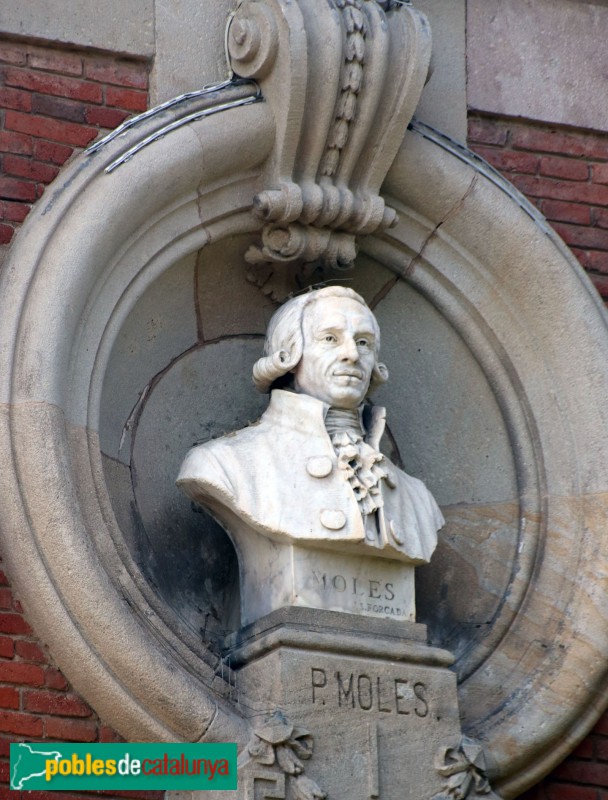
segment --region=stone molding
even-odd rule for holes
[[[431,52],[431,32],[425,16],[411,7],[398,5],[385,11],[381,4],[364,0],[337,0],[333,5],[321,0],[287,3],[282,0],[244,0],[235,11],[227,30],[227,48],[234,74],[257,80],[275,118],[277,135],[269,172],[269,185],[254,198],[254,210],[264,222],[261,245],[252,246],[245,257],[251,264],[319,262],[342,269],[351,265],[356,255],[355,236],[391,227],[397,218],[379,194],[379,188],[398,149],[402,133],[413,114],[427,77]]]
[[[128,553],[107,493],[98,441],[101,387],[112,344],[137,299],[172,263],[208,244],[241,233],[260,233],[263,224],[252,208],[253,197],[267,186],[267,163],[275,138],[275,120],[266,104],[257,103],[181,124],[108,174],[106,166],[178,118],[174,108],[147,118],[90,155],[82,154],[66,168],[21,229],[0,279],[0,331],[0,450],[2,454],[0,535],[7,564],[31,620],[76,689],[128,740],[235,740],[245,746],[250,728],[230,699],[230,675],[223,679],[218,661],[163,605]],[[484,745],[493,786],[503,797],[514,797],[556,765],[588,731],[604,707],[608,657],[607,602],[602,580],[607,561],[608,427],[605,400],[608,390],[608,344],[606,313],[574,258],[531,206],[480,158],[423,125],[415,125],[407,134],[383,185],[383,197],[400,215],[396,228],[361,240],[361,249],[418,290],[456,329],[483,369],[507,422],[518,479],[520,511],[519,556],[505,602],[487,637],[471,638],[470,668],[459,689],[464,731]],[[182,119],[202,109],[200,97],[182,104]],[[217,103],[235,98],[231,88],[218,91]]]

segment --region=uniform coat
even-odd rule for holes
[[[229,529],[234,515],[261,534],[275,541],[362,555],[367,554],[415,564],[427,563],[436,546],[438,529],[445,523],[433,497],[421,481],[406,474],[385,457],[380,464],[389,476],[382,483],[383,507],[377,512],[379,534],[375,541],[366,540],[365,524],[352,488],[339,467],[335,451],[325,427],[327,404],[310,396],[282,390],[273,390],[268,408],[258,422],[246,428],[194,447],[185,458],[176,483],[191,499],[208,508]]]

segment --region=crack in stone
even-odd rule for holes
[[[398,275],[394,275],[396,276],[386,283],[377,293],[373,298],[369,304],[369,307],[371,310],[375,310],[379,303],[385,298],[400,279]]]
[[[403,277],[407,277],[411,275],[417,264],[421,261],[426,249],[441,227],[449,220],[458,214],[473,191],[478,181],[478,174],[476,173],[473,177],[468,187],[463,195],[458,201],[435,226],[425,239],[417,254],[413,256],[410,262],[403,272]]]

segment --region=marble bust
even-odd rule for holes
[[[389,378],[387,368],[379,361],[380,331],[375,317],[362,298],[351,289],[337,286],[315,290],[289,300],[273,315],[266,334],[265,355],[253,366],[253,380],[258,391],[271,393],[269,407],[257,422],[243,429],[194,447],[184,459],[176,484],[192,499],[209,509],[232,536],[239,554],[259,576],[259,537],[274,543],[273,558],[282,552],[280,546],[293,545],[299,551],[334,551],[341,559],[352,557],[382,559],[414,565],[428,562],[437,543],[437,531],[445,522],[433,497],[421,481],[404,473],[379,452],[380,441],[385,425],[385,409],[365,404],[366,397]]]

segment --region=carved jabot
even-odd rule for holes
[[[369,0],[242,0],[229,25],[226,44],[235,74],[257,80],[276,120],[276,142],[268,174],[268,188],[254,197],[255,212],[265,221],[261,244],[250,249],[246,257],[251,264],[318,261],[332,267],[350,267],[355,257],[355,235],[368,234],[395,223],[396,215],[379,195],[379,189],[396,154],[427,77],[431,47],[430,29],[423,14],[404,4],[385,12],[387,4]]]
[[[381,481],[387,478],[389,474],[382,468],[383,455],[363,439],[365,434],[361,422],[361,410],[330,408],[326,414],[325,425],[338,460],[338,465],[344,477],[349,483],[356,497],[360,512],[364,518],[372,514],[383,506]]]

